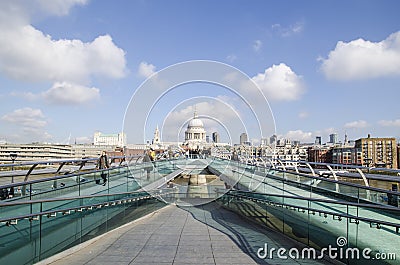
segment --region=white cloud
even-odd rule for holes
[[[262,41],[260,40],[255,40],[253,44],[253,50],[256,52],[260,51],[260,50],[262,46]]]
[[[366,121],[362,120],[358,120],[358,121],[349,122],[344,125],[345,128],[348,128],[359,129],[368,127],[369,125]]]
[[[29,101],[33,101],[39,98],[40,96],[31,92],[23,92],[13,91],[9,94],[12,96],[21,98],[25,99]]]
[[[400,119],[395,119],[397,120],[381,120],[377,123],[380,125],[386,127],[400,127]]]
[[[285,101],[290,101],[299,99],[304,92],[304,88],[303,84],[302,77],[297,75],[290,67],[283,63],[278,65],[274,65],[270,68],[266,69],[264,73],[259,73],[251,79],[258,85],[265,95],[268,100]]]
[[[45,35],[31,26],[27,25],[22,27],[2,29],[2,38],[0,38],[0,71],[17,80],[52,81],[68,80],[74,82],[88,82],[91,75],[103,76],[114,78],[122,78],[125,74],[125,66],[126,64],[124,51],[116,46],[109,35],[99,36],[94,41],[86,43],[79,40],[53,40],[50,35]]]
[[[23,127],[20,135],[14,135],[17,137],[23,139],[33,139],[33,142],[39,141],[45,141],[53,138],[53,136],[42,128],[24,127]]]
[[[313,133],[309,132],[304,132],[301,130],[295,130],[293,131],[288,131],[284,137],[284,138],[294,140],[298,140],[304,143],[305,142],[313,142]]]
[[[278,23],[271,26],[272,30],[276,32],[281,36],[284,37],[288,37],[292,36],[296,34],[300,34],[304,29],[304,22],[302,22],[300,21],[286,27]]]
[[[81,85],[73,83],[67,82],[55,82],[50,89],[44,92],[35,94],[31,92],[22,92],[14,91],[9,94],[12,96],[22,98],[31,101],[43,99],[48,103],[53,104],[61,104],[70,105],[88,103],[92,101],[100,100],[100,89],[93,87],[88,87]]]
[[[330,51],[327,59],[322,59],[322,63],[321,68],[326,77],[330,79],[344,80],[363,79],[375,78],[379,77],[388,76],[400,75],[400,31],[390,35],[388,38],[379,42],[372,42],[367,40],[361,39],[354,40],[347,43],[342,41],[338,42],[334,50]]]
[[[0,73],[17,80],[29,81],[50,82],[66,87],[70,84],[66,95],[61,95],[60,88],[56,90],[54,86],[49,90],[40,94],[50,100],[59,99],[64,103],[85,102],[99,96],[98,89],[85,87],[90,84],[93,77],[103,77],[115,79],[124,77],[127,71],[125,53],[121,48],[117,47],[109,35],[98,36],[93,41],[85,42],[78,39],[55,39],[32,26],[29,18],[36,12],[59,16],[66,15],[73,6],[86,4],[88,0],[34,0],[30,1],[22,0],[18,1],[0,1]],[[23,93],[19,96],[33,100],[34,94]],[[79,95],[83,95],[82,99],[72,99],[70,95]]]
[[[100,97],[100,93],[98,88],[84,86],[76,84],[65,82],[56,82],[50,89],[42,93],[43,98],[50,103],[59,104],[80,104],[89,102],[94,100],[98,100]]]
[[[77,5],[85,5],[89,0],[2,0],[0,3],[0,20],[6,18],[7,18],[7,24],[13,24],[18,23],[20,24],[25,23],[25,24],[29,23],[31,16],[37,16],[38,13],[40,16],[47,15],[52,15],[61,16],[68,15],[71,8]],[[6,20],[3,20],[4,23]]]
[[[47,122],[46,117],[40,109],[35,109],[28,107],[24,107],[26,108],[17,109],[10,113],[6,114],[1,117],[1,120],[12,124],[16,126],[12,134],[9,134],[9,139],[17,142],[30,141],[32,140],[37,141],[42,141],[47,140],[53,138],[45,129]]]
[[[138,71],[139,76],[146,78],[148,78],[154,74],[155,72],[156,67],[152,64],[145,62],[141,62],[139,66]]]
[[[47,122],[45,119],[45,117],[40,109],[33,109],[29,107],[18,109],[10,113],[4,115],[1,119],[8,122],[24,126],[25,127],[41,128],[45,126],[46,126]]]
[[[47,12],[51,14],[59,15],[59,16],[68,14],[70,9],[75,5],[83,5],[85,4],[89,1],[87,0],[41,0],[36,0],[42,9]]]
[[[13,133],[8,135],[8,138],[13,141],[18,142],[41,141],[45,141],[50,139],[53,137],[46,131],[46,127],[48,123],[46,116],[43,114],[42,110],[28,107],[17,109],[10,113],[6,114],[1,117],[1,120],[13,124],[15,127]]]

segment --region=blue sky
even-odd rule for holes
[[[94,132],[114,133],[122,130],[125,111],[135,90],[153,73],[174,64],[191,60],[210,60],[228,64],[244,72],[260,87],[270,104],[276,123],[276,133],[282,137],[311,143],[318,134],[327,142],[329,133],[337,132],[342,140],[346,131],[352,140],[368,135],[400,137],[400,120],[398,106],[400,75],[400,1],[161,1],[29,0],[5,1],[0,2],[0,140],[11,142],[30,142],[34,141],[66,143],[71,134],[71,142],[90,142]],[[197,96],[207,96],[222,99],[246,119],[245,109],[231,93],[215,86],[202,84],[189,84],[178,89],[157,108],[157,115],[151,115],[145,138],[151,138],[151,128],[168,120],[170,125],[163,132],[164,140],[175,140],[170,132],[175,125],[177,129],[192,115],[195,104],[199,115],[219,112],[223,123],[233,118],[220,101],[207,98],[188,100]],[[234,142],[239,142],[240,126],[232,124],[228,129]],[[208,132],[224,128],[205,121]],[[249,136],[257,142],[258,135],[247,125]],[[143,139],[128,139],[132,142],[142,142]]]

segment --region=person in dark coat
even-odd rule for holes
[[[98,160],[98,166],[97,164],[98,169],[108,169],[110,167],[109,164],[108,158],[105,151],[104,150]],[[105,186],[107,181],[107,173],[103,171],[102,173],[101,171],[101,177],[103,180],[103,186]]]

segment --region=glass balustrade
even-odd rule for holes
[[[0,264],[32,264],[89,239],[93,238],[162,207],[167,205],[145,192],[124,193],[95,195],[84,197],[39,200],[24,202],[4,203],[0,205],[1,214],[0,231],[1,238],[0,259]],[[8,212],[8,216],[3,214]]]
[[[400,241],[399,226],[400,209],[391,207],[360,203],[348,203],[332,200],[322,200],[311,198],[297,197],[238,191],[230,191],[218,200],[220,204],[250,219],[263,225],[269,229],[274,229],[318,251],[322,251],[330,246],[337,249],[337,259],[348,264],[397,264],[393,257],[399,258],[400,252],[398,248]],[[368,248],[372,250],[366,256],[372,258],[368,260],[362,256],[362,251]],[[391,258],[383,260],[373,259],[380,255]]]

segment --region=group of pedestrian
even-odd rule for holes
[[[10,187],[8,190],[8,188],[4,188],[0,189],[0,200],[3,200],[13,198],[15,194],[14,187]]]

